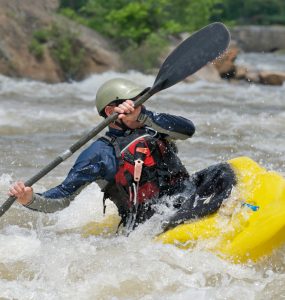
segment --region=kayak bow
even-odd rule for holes
[[[266,170],[250,159],[246,157],[239,157],[228,161],[234,171],[237,179],[237,184],[232,193],[230,198],[225,203],[225,207],[230,206],[231,214],[225,213],[224,206],[216,213],[202,219],[185,224],[180,225],[158,236],[156,240],[166,243],[174,244],[183,248],[190,248],[197,244],[198,241],[202,241],[206,249],[216,252],[223,257],[232,259],[236,262],[243,262],[249,259],[256,261],[263,256],[267,255],[284,243],[285,239],[285,179],[278,173]]]

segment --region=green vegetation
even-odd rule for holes
[[[214,5],[220,2],[220,0],[182,0],[176,0],[175,3],[170,0],[138,0],[134,1],[124,0],[87,0],[81,1],[82,6],[77,2],[70,0],[61,0],[61,13],[90,27],[113,39],[118,43],[120,48],[125,49],[130,45],[135,43],[139,45],[145,41],[149,35],[155,33],[161,35],[175,34],[184,31],[192,31],[208,23],[211,16],[210,11],[214,10]]]
[[[149,35],[140,45],[134,44],[129,46],[124,50],[122,55],[126,65],[126,68],[134,68],[140,71],[150,71],[159,65],[159,58],[163,53],[168,43],[166,39],[159,35],[154,33]]]
[[[222,21],[229,25],[260,24],[264,25],[273,24],[285,24],[285,7],[284,0],[178,0],[174,1],[168,0],[67,0],[61,0],[60,13],[75,21],[93,29],[112,39],[117,46],[123,53],[129,63],[134,67],[138,69],[146,69],[155,67],[159,65],[158,57],[164,50],[170,36],[174,36],[182,32],[192,32],[214,21]]]
[[[44,51],[44,46],[39,42],[38,41],[36,38],[33,38],[31,42],[30,41],[29,49],[32,54],[37,58],[35,59],[41,60],[43,59]]]
[[[219,10],[219,14],[213,15],[215,17],[225,21],[233,22],[239,25],[249,24],[264,25],[274,25],[276,24],[285,25],[285,4],[284,0],[242,0],[238,1],[234,0],[223,0],[218,4]]]
[[[48,48],[54,60],[56,60],[59,64],[66,80],[76,79],[78,73],[82,64],[85,52],[79,43],[77,39],[77,35],[69,30],[62,30],[55,24],[48,28],[39,30],[34,32],[32,40],[29,47],[30,51],[34,54],[37,59],[39,60],[43,59],[44,47]]]
[[[64,15],[99,32],[113,40],[115,45],[123,52],[123,56],[127,58],[128,64],[137,69],[143,70],[159,66],[159,57],[164,51],[167,44],[167,40],[170,35],[174,35],[186,31],[190,32],[207,24],[211,15],[210,11],[214,10],[214,5],[220,2],[217,0],[194,0],[190,1],[184,0],[176,0],[175,3],[170,0],[136,0],[132,1],[126,0],[83,0],[79,1],[71,0],[62,0],[60,12]]]

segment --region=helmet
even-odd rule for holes
[[[124,100],[131,99],[139,95],[144,89],[143,87],[129,80],[121,78],[116,78],[108,81],[103,84],[98,90],[96,96],[96,108],[101,116],[104,108],[112,102],[116,100]]]

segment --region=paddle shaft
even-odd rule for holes
[[[31,187],[34,184],[56,167],[68,158],[79,149],[99,133],[111,123],[115,121],[118,117],[119,113],[114,113],[108,117],[97,126],[95,127],[70,147],[59,155],[52,161],[36,174],[25,182],[25,186]],[[16,200],[16,196],[10,196],[3,204],[0,208],[0,217],[7,211]],[[137,107],[141,105],[153,95],[153,89],[151,89],[135,101],[134,106]]]

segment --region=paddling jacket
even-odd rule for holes
[[[114,149],[119,166],[114,178],[111,182],[97,182],[104,193],[104,199],[109,199],[115,203],[122,218],[122,223],[130,229],[132,229],[137,225],[150,217],[154,212],[151,206],[152,203],[157,203],[157,200],[164,195],[171,195],[184,189],[184,181],[189,178],[188,172],[180,160],[177,155],[177,149],[174,143],[169,141],[154,130],[146,127],[128,132],[125,132],[124,136],[118,137],[104,136],[101,140],[111,145]]]
[[[60,210],[70,205],[70,203],[81,191],[87,185],[93,182],[97,182],[102,186],[100,182],[110,183],[112,187],[116,187],[115,180],[116,175],[119,169],[119,160],[112,143],[106,141],[99,138],[80,154],[75,163],[69,172],[65,180],[59,185],[43,193],[34,193],[32,201],[26,207],[35,210],[50,213]],[[195,132],[195,128],[192,122],[182,117],[161,113],[154,113],[143,108],[138,121],[145,125],[144,130],[148,127],[153,129],[153,131],[158,133],[157,137],[165,142],[166,138],[174,140],[180,139],[184,140],[192,136]],[[112,138],[118,138],[123,137],[128,133],[124,131],[110,128],[106,135]],[[120,205],[120,203],[116,203],[120,214],[125,214],[125,210]],[[110,185],[105,191],[111,195]],[[173,156],[178,157],[173,152]]]

